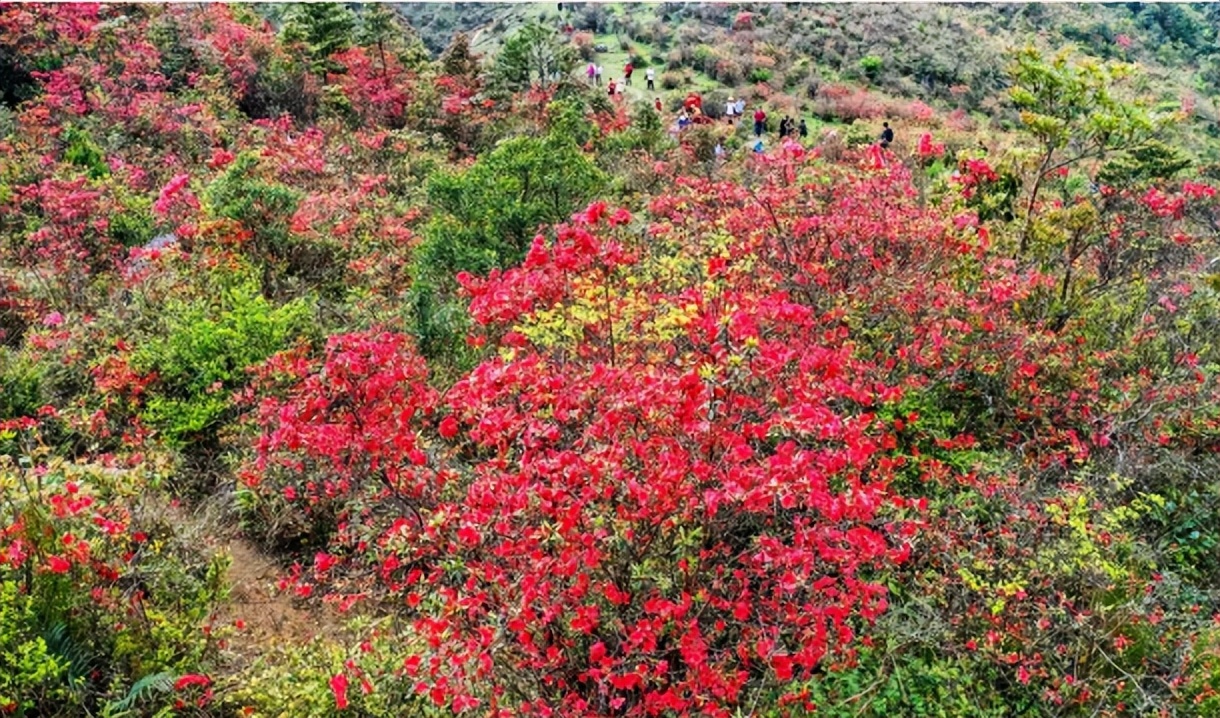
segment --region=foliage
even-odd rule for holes
[[[292,5],[286,13],[283,34],[286,41],[303,43],[312,61],[315,72],[324,73],[330,66],[329,60],[332,55],[351,46],[357,19],[344,4],[321,2],[317,3],[303,3]]]
[[[555,32],[537,24],[530,24],[520,29],[506,40],[496,59],[492,80],[509,92],[521,91],[536,85],[544,88],[562,81],[569,76],[576,63],[576,57],[570,46],[562,42]]]
[[[1021,113],[1021,121],[1037,143],[1038,153],[1025,211],[1026,217],[1020,252],[1024,254],[1030,241],[1040,190],[1053,173],[1067,170],[1087,159],[1103,160],[1111,153],[1138,151],[1163,128],[1165,119],[1153,116],[1137,104],[1121,101],[1111,88],[1129,72],[1123,66],[1070,63],[1066,54],[1061,53],[1047,63],[1035,49],[1027,48],[1017,54],[1012,72],[1014,83],[1009,93],[1013,103]]]
[[[425,355],[434,357],[460,343],[464,325],[451,323],[447,306],[456,287],[452,278],[459,272],[486,273],[496,268],[507,268],[521,261],[537,228],[565,217],[581,202],[589,199],[606,180],[575,143],[576,136],[582,132],[578,124],[559,121],[545,137],[518,137],[503,142],[460,174],[437,172],[428,180],[428,195],[437,212],[424,228],[424,241],[415,252],[413,286],[416,332]]]
[[[210,214],[217,219],[229,220],[235,224],[214,224],[210,228],[220,243],[237,245],[248,259],[260,269],[260,289],[268,299],[289,290],[287,280],[294,279],[304,281],[308,287],[337,292],[337,252],[334,246],[325,242],[306,242],[295,229],[294,219],[303,199],[302,192],[267,176],[268,169],[254,153],[241,153],[206,189],[203,196]],[[309,157],[301,170],[308,171],[317,160]],[[315,134],[305,138],[320,143],[321,137]],[[296,144],[293,138],[287,138],[289,143]]]
[[[146,694],[147,676],[194,674],[214,655],[215,647],[204,629],[217,602],[223,599],[224,557],[208,558],[184,540],[180,522],[172,520],[169,507],[145,496],[160,480],[150,465],[133,469],[73,464],[53,455],[32,424],[2,430],[16,436],[26,450],[17,458],[0,456],[0,484],[4,498],[0,508],[0,611],[5,617],[0,634],[0,698],[9,713],[32,715],[96,712],[108,704],[133,706],[146,697],[167,708],[174,696]],[[207,705],[206,696],[200,696],[198,706]]]
[[[881,71],[884,64],[883,60],[879,57],[875,55],[868,55],[860,59],[859,64],[860,68],[870,80],[876,80]]]
[[[1210,715],[1216,712],[1220,327],[1216,114],[1204,91],[1213,77],[1216,9],[1184,6],[897,6],[884,13],[848,5],[569,7],[490,6],[0,5],[0,712],[27,715],[480,715],[503,716]],[[666,65],[655,95],[588,88],[569,58],[602,44],[607,67]],[[808,120],[812,133],[748,151],[751,126],[720,115],[730,94],[771,116]],[[670,129],[682,96],[699,92],[712,122]],[[1038,48],[1009,52],[1006,35],[1043,27]],[[876,143],[882,118],[896,129],[887,149]]]
[[[164,307],[163,335],[147,338],[130,356],[131,369],[152,377],[140,417],[147,426],[157,429],[171,447],[193,443],[214,444],[218,428],[232,416],[231,394],[245,384],[245,370],[286,347],[300,335],[310,314],[308,306],[300,300],[276,307],[259,295],[257,283],[235,276],[232,284],[219,286],[218,296],[194,301],[169,300]]]

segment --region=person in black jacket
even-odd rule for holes
[[[880,144],[882,148],[888,148],[893,141],[894,137],[894,133],[887,122],[883,122],[883,126],[884,128],[880,136]]]

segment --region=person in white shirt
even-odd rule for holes
[[[646,71],[647,91],[653,91],[654,89],[655,69],[650,67]]]
[[[733,98],[731,96],[726,103],[725,114],[727,120],[729,124],[733,124],[734,120],[734,116],[736,113],[736,106]]]
[[[597,64],[596,69],[596,76],[595,74],[596,81],[596,85],[600,86],[601,80],[603,73],[603,66]]]

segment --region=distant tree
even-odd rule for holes
[[[1199,75],[1206,90],[1211,93],[1216,93],[1220,92],[1220,54],[1216,54],[1209,57],[1200,63]]]
[[[471,51],[467,35],[463,33],[457,33],[449,45],[441,55],[440,63],[443,74],[454,77],[476,78],[479,72],[479,58]]]
[[[329,60],[330,56],[353,45],[357,17],[345,6],[338,3],[301,3],[292,6],[286,15],[283,36],[284,40],[303,44],[310,58],[313,71],[320,76],[333,68]]]
[[[577,62],[576,50],[562,40],[553,30],[537,24],[531,24],[524,27],[509,38],[497,58],[493,75],[497,85],[508,91],[519,91],[534,85],[545,87],[558,83],[568,75]]]
[[[870,81],[875,81],[879,75],[883,65],[883,59],[875,55],[868,55],[861,58],[858,63],[860,68]]]
[[[1196,15],[1192,9],[1184,5],[1157,3],[1145,4],[1138,19],[1148,29],[1158,29],[1169,42],[1176,42],[1192,49],[1198,48],[1205,38],[1207,30],[1203,19]]]
[[[418,68],[428,61],[429,57],[427,49],[415,31],[400,14],[385,4],[365,5],[359,17],[357,40],[366,47],[375,48],[383,76],[387,67],[387,53],[393,53],[406,68]]]

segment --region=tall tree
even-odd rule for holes
[[[1084,162],[1101,162],[1113,153],[1137,150],[1155,139],[1169,118],[1154,116],[1138,101],[1121,99],[1116,86],[1131,73],[1128,66],[1087,61],[1072,62],[1064,52],[1047,61],[1035,48],[1027,47],[1018,53],[1010,70],[1011,80],[1010,99],[1019,111],[1022,124],[1035,143],[1029,194],[1025,204],[1025,217],[1020,244],[1020,254],[1028,249],[1041,191],[1053,174],[1067,171]]]
[[[313,71],[322,76],[331,69],[330,56],[353,45],[356,19],[352,12],[340,3],[301,3],[292,6],[285,19],[283,34],[285,41],[303,43],[310,58]]]
[[[402,16],[388,5],[382,4],[364,5],[359,17],[357,39],[363,46],[375,48],[383,77],[387,71],[387,54],[394,54],[405,67],[416,69],[430,59],[427,50],[418,35]]]
[[[458,33],[454,37],[449,46],[441,55],[441,68],[444,74],[449,76],[466,78],[472,80],[477,77],[479,70],[479,57],[471,51],[469,39],[465,33]]]
[[[498,86],[509,91],[520,91],[534,85],[545,87],[555,84],[567,76],[576,63],[576,54],[571,46],[561,41],[555,32],[538,24],[531,24],[524,27],[507,40],[496,60],[493,76]]]

